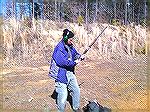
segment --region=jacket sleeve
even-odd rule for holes
[[[56,63],[59,67],[66,68],[71,67],[71,68],[75,66],[76,64],[76,62],[69,60],[68,59],[65,55],[64,55],[62,50],[57,50],[54,55],[54,57],[53,57]]]
[[[80,58],[81,56],[82,55],[78,53],[75,48],[73,48],[75,55],[74,60],[76,60]]]

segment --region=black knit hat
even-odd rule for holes
[[[64,29],[63,32],[63,38],[64,42],[67,42],[69,38],[73,38],[74,37],[74,33],[68,30],[69,29]]]

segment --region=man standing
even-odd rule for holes
[[[67,29],[66,28],[63,32],[63,36],[62,40],[58,43],[54,50],[52,57],[51,63],[49,76],[55,79],[55,84],[56,92],[58,93],[57,98],[57,102],[58,112],[65,112],[65,107],[67,99],[68,93],[68,88],[70,92],[71,90],[72,96],[72,107],[74,112],[76,112],[79,110],[80,102],[80,89],[78,85],[76,77],[74,71],[75,66],[83,59],[83,56],[80,55],[73,46],[73,43],[72,43],[74,35],[73,32],[72,32]]]

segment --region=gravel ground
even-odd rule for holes
[[[87,104],[87,100],[96,100],[102,105],[112,109],[115,112],[148,112],[147,108],[149,107],[149,103],[150,101],[148,93],[148,88],[147,62],[147,58],[144,56],[138,56],[140,57],[132,58],[127,57],[119,58],[111,58],[111,60],[105,60],[100,59],[90,60],[88,58],[83,62],[79,64],[76,68],[76,74],[79,84],[81,84],[80,89],[81,87],[81,108]],[[3,71],[3,112],[25,112],[23,111],[31,112],[47,112],[48,110],[55,111],[56,107],[55,102],[49,95],[51,95],[54,89],[54,81],[48,77],[48,73],[49,65],[43,66],[34,66],[24,67],[4,68]],[[71,110],[68,102],[67,104],[67,111]]]

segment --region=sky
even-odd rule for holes
[[[2,0],[0,0],[0,15],[2,12]]]
[[[2,4],[3,4],[5,0],[0,0],[0,15],[2,15],[2,9],[3,11]]]
[[[2,15],[2,14],[5,9],[5,7],[3,7],[5,4],[7,0],[0,0],[0,15]],[[38,1],[39,0],[34,0],[34,2]],[[8,0],[10,1],[12,0]],[[27,0],[27,1],[28,1],[29,0]]]
[[[13,11],[11,10],[12,7],[11,7],[12,0],[0,0],[0,16],[2,16],[5,17],[6,16],[6,13],[7,11],[6,11],[7,9],[6,8],[10,7],[10,11]],[[15,7],[15,10],[16,11],[15,14],[16,14],[16,16],[18,19],[20,18],[20,5],[19,5],[20,3],[16,2],[16,4],[15,3],[16,7]],[[24,16],[29,16],[29,7],[27,3],[24,7],[25,8],[25,13],[24,13]],[[8,7],[6,7],[6,2],[10,4],[7,5]],[[37,0],[34,0],[34,2],[37,2]],[[26,0],[26,1],[29,1],[29,0]],[[17,0],[14,1],[17,1]],[[25,0],[24,0],[25,1]]]

